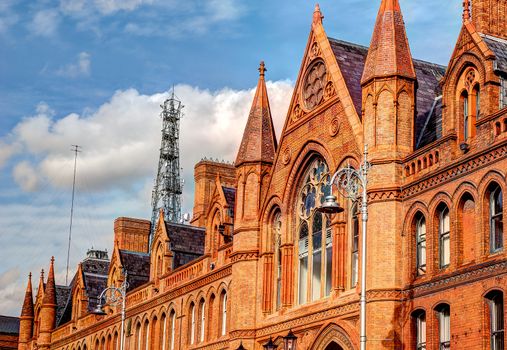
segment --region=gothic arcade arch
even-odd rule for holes
[[[308,348],[311,350],[355,350],[356,348],[353,344],[349,335],[344,329],[336,324],[332,323],[324,328],[316,338],[312,345]]]

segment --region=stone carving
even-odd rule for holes
[[[292,122],[296,122],[298,120],[302,117],[304,113],[300,105],[298,104],[295,105],[292,115]]]
[[[334,96],[336,93],[333,82],[331,81],[330,81],[326,84],[325,91],[325,98],[328,99]]]
[[[282,163],[285,165],[289,164],[291,160],[291,155],[290,148],[288,147],[286,147],[283,152],[282,155]]]
[[[314,57],[320,56],[321,53],[320,48],[317,42],[313,42],[312,46],[311,44],[310,54],[311,58],[316,58]]]
[[[326,74],[327,74],[325,65],[322,60],[314,61],[308,69],[304,80],[303,93],[303,100],[306,108],[310,110],[316,107],[322,100],[324,96],[324,91],[326,80]]]
[[[336,117],[330,122],[329,132],[332,137],[336,136],[339,132],[341,124],[340,120]]]

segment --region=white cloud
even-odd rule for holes
[[[87,76],[90,74],[91,62],[90,55],[86,52],[82,52],[77,55],[77,62],[69,64],[59,69],[57,72],[58,75],[67,77],[74,78],[81,76]]]
[[[83,152],[79,154],[71,259],[71,269],[84,257],[87,249],[92,247],[112,249],[113,219],[118,216],[150,217],[151,191],[156,171],[161,134],[160,105],[168,96],[168,92],[144,95],[133,89],[117,92],[95,111],[83,115],[73,114],[57,119],[54,111],[45,103],[38,104],[35,115],[23,119],[11,132],[6,144],[17,143],[23,152],[14,157],[13,177],[23,191],[29,191],[29,202],[0,203],[0,226],[2,230],[0,237],[0,254],[6,262],[0,269],[0,274],[18,266],[22,274],[13,282],[1,285],[2,278],[12,280],[15,273],[11,272],[0,279],[0,304],[4,313],[14,315],[19,314],[26,282],[25,273],[40,271],[41,267],[47,268],[50,256],[55,254],[58,283],[63,283],[69,219],[70,195],[74,159],[70,144],[81,144]],[[203,156],[234,161],[243,132],[255,89],[235,90],[226,88],[218,91],[205,90],[187,85],[176,85],[176,93],[186,106],[181,124],[181,162],[185,184],[183,196],[183,210],[188,211],[193,206],[193,167]],[[267,82],[275,128],[280,134],[293,87],[290,81]],[[19,256],[27,257],[26,261],[20,261]],[[34,277],[34,289],[38,281]]]
[[[36,13],[32,20],[29,24],[29,29],[34,35],[47,37],[51,37],[55,35],[60,21],[60,16],[59,12],[55,9],[44,9]]]
[[[12,0],[2,0],[0,3],[0,34],[5,34],[8,30],[8,29],[19,21],[19,16],[15,13],[13,9],[14,1]]]
[[[144,4],[150,4],[154,1],[148,0],[94,0],[95,5],[100,12],[104,14],[109,14],[120,11],[131,11]]]
[[[38,189],[39,181],[36,170],[30,163],[26,161],[22,161],[15,166],[13,170],[13,177],[17,184],[26,192],[32,192]]]

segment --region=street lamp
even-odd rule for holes
[[[268,341],[268,342],[263,345],[264,349],[269,350],[274,350],[278,347],[273,341],[271,336]]]
[[[367,175],[371,165],[367,160],[368,148],[366,144],[364,147],[364,156],[363,161],[358,170],[354,169],[350,165],[337,171],[331,178],[330,185],[336,184],[339,191],[343,196],[357,202],[361,199],[362,227],[362,245],[361,268],[361,283],[360,306],[360,350],[366,350],[366,260],[367,222],[368,218],[367,203]],[[326,197],[323,205],[316,209],[321,212],[330,214],[342,212],[343,210],[336,201],[336,196],[331,195]]]
[[[103,290],[98,298],[98,304],[92,313],[96,315],[106,315],[106,314],[103,308],[105,305],[114,306],[118,305],[121,301],[121,319],[120,342],[120,350],[124,350],[124,328],[126,309],[126,296],[128,285],[127,278],[128,274],[126,270],[123,270],[124,280],[120,287],[110,286]],[[101,303],[104,298],[104,304]]]
[[[291,331],[293,330],[289,330],[289,332],[284,338],[283,336],[284,344],[284,350],[296,350],[297,338],[293,332]]]

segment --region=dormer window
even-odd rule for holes
[[[458,128],[461,142],[467,144],[469,143],[469,139],[475,137],[475,125],[477,118],[480,118],[481,98],[480,89],[479,74],[475,68],[471,67],[465,71],[458,86],[459,96],[459,106],[458,111],[459,119]]]

